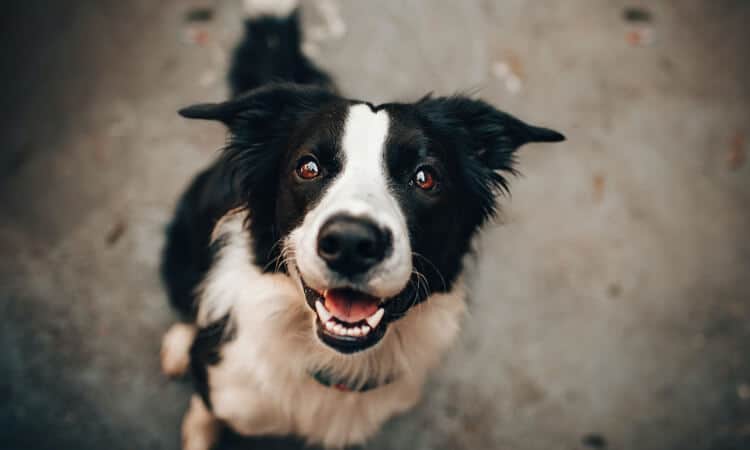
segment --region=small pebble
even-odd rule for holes
[[[730,170],[738,170],[744,165],[746,160],[745,139],[744,135],[740,133],[737,133],[732,140],[727,158],[727,162]]]
[[[647,27],[639,27],[631,30],[627,32],[626,37],[627,42],[632,46],[637,47],[642,47],[651,46],[655,41],[653,28]]]
[[[118,220],[109,231],[106,236],[106,243],[110,246],[114,245],[124,234],[127,228],[126,223],[122,220]]]
[[[522,82],[516,75],[511,75],[507,77],[505,82],[506,88],[510,93],[515,94],[519,93],[522,88]]]
[[[210,39],[208,31],[204,29],[195,27],[186,27],[183,32],[183,41],[188,44],[203,46],[207,45]]]
[[[749,385],[745,383],[742,383],[737,386],[737,393],[738,397],[742,400],[746,400],[750,399],[750,385]]]
[[[507,76],[511,74],[511,70],[508,64],[503,61],[493,63],[492,68],[492,75],[499,79],[503,79],[507,77]]]
[[[196,7],[198,8],[193,8],[187,11],[185,15],[185,21],[190,22],[207,22],[212,20],[214,15],[213,9],[206,7]]]
[[[339,39],[345,35],[347,30],[345,23],[341,20],[335,20],[330,25],[330,31],[331,37],[335,39]]]
[[[646,23],[651,22],[652,17],[651,13],[647,9],[640,7],[628,7],[624,9],[623,14],[624,19],[629,22],[637,22]]]
[[[582,438],[582,443],[586,446],[598,450],[607,449],[607,444],[606,439],[602,435],[595,433],[591,433],[586,435]]]
[[[208,70],[202,74],[199,80],[199,85],[203,87],[207,87],[212,85],[217,82],[219,77],[216,72],[211,70]]]
[[[523,83],[520,77],[509,63],[505,61],[495,61],[491,67],[491,73],[495,78],[503,81],[506,88],[511,94],[516,94],[521,91]]]
[[[342,37],[346,34],[347,28],[337,4],[331,0],[321,0],[315,4],[318,6],[318,10],[324,21],[327,29],[325,35],[325,39],[329,38],[338,39]]]
[[[594,198],[596,202],[600,202],[603,200],[605,191],[606,184],[606,180],[603,174],[595,174],[593,180]]]
[[[315,42],[307,41],[302,43],[302,50],[305,55],[309,58],[313,58],[317,57],[320,53],[320,48]]]
[[[622,293],[622,288],[620,284],[615,282],[610,284],[607,291],[609,296],[612,298],[616,298],[620,296]]]

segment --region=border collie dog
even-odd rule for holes
[[[171,377],[191,371],[196,390],[182,424],[183,449],[207,450],[217,442],[223,426],[243,435],[297,435],[310,443],[335,448],[361,444],[389,418],[417,403],[425,377],[456,337],[466,304],[461,265],[479,228],[495,213],[497,196],[508,189],[507,174],[514,174],[514,154],[523,143],[563,141],[558,132],[526,124],[482,101],[461,97],[425,97],[414,103],[375,104],[340,97],[329,78],[303,55],[295,1],[245,0],[247,17],[245,36],[235,52],[228,78],[234,95],[228,102],[190,106],[180,111],[184,117],[220,121],[228,127],[228,141],[218,161],[197,176],[182,197],[168,231],[161,270],[172,304],[185,316],[164,335],[161,367]]]

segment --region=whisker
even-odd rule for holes
[[[275,264],[274,271],[277,272],[279,268],[279,260],[282,256],[283,248],[278,255],[268,262],[263,268],[264,273],[272,264]],[[282,238],[274,243],[271,247],[269,251],[269,255],[273,253],[273,251],[286,239]]]
[[[422,285],[424,288],[425,298],[429,297],[430,293],[429,284],[427,278],[420,272],[416,269],[412,269],[412,274],[414,274],[416,278],[416,291],[412,299],[411,303],[406,309],[413,307],[418,301],[419,299],[420,289]]]
[[[288,245],[288,241],[285,241],[283,246],[280,252],[280,259],[276,267],[276,271],[280,270],[281,265],[285,265],[289,268],[290,262],[293,262],[294,258],[294,251],[292,247]]]
[[[442,285],[444,290],[448,290],[447,284],[444,277],[435,264],[426,257],[416,252],[412,251],[412,255],[417,257],[424,261],[431,266],[435,273],[440,277]]]

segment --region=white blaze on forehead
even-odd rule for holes
[[[375,112],[366,104],[358,104],[350,107],[344,126],[341,144],[344,162],[342,171],[326,193],[324,201],[331,208],[335,208],[354,216],[365,216],[377,221],[382,225],[396,227],[395,216],[400,215],[397,203],[389,191],[384,158],[389,126],[389,117],[386,111],[382,110]]]
[[[379,190],[386,186],[385,177],[384,154],[389,125],[389,117],[385,111],[373,112],[368,105],[360,104],[351,107],[345,125],[341,146],[344,152],[345,161],[344,172],[342,178],[348,178],[348,182],[364,186],[369,185],[368,191]],[[372,196],[372,191],[367,193]]]
[[[327,269],[324,262],[317,257],[317,233],[324,222],[333,215],[342,214],[369,219],[391,232],[393,239],[393,252],[375,269],[369,284],[378,294],[390,296],[402,291],[411,273],[411,250],[405,218],[396,199],[390,190],[385,162],[386,145],[388,137],[390,118],[386,110],[373,111],[367,104],[357,104],[350,107],[344,125],[340,145],[343,155],[343,165],[342,170],[328,188],[320,202],[308,215],[299,229],[293,233],[293,239],[298,240],[296,250],[300,269],[306,281],[325,287]]]
[[[389,118],[386,111],[382,110],[375,112],[366,104],[358,104],[350,107],[345,124],[344,133],[342,139],[342,147],[348,154],[351,152],[358,154],[368,153],[367,154],[379,157],[383,154],[383,148],[387,137],[389,122]]]

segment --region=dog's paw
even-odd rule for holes
[[[190,406],[184,417],[182,424],[182,450],[210,450],[217,443],[221,429],[221,426],[219,422],[206,407],[202,399],[196,395],[192,395]]]
[[[176,323],[163,335],[161,350],[161,364],[162,372],[169,377],[174,378],[183,376],[187,371],[190,363],[190,349],[194,339],[197,329],[195,325],[183,323]]]

